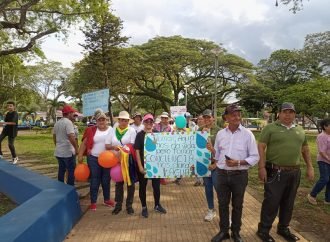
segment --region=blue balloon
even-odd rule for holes
[[[186,122],[187,124],[186,118],[183,116],[177,116],[175,119],[175,123],[177,128],[182,129],[186,127]]]

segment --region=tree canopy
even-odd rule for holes
[[[2,0],[0,4],[0,56],[27,52],[28,51],[33,51],[36,53],[40,53],[40,49],[38,47],[38,41],[45,36],[55,33],[61,33],[65,34],[69,26],[79,21],[88,19],[90,16],[97,15],[103,12],[108,12],[109,4],[107,0],[84,0],[80,1],[76,0],[73,1],[69,0]]]

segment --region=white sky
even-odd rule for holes
[[[267,58],[272,51],[279,49],[299,49],[303,47],[304,39],[307,34],[326,31],[330,30],[330,0],[304,0],[304,9],[294,14],[289,11],[289,6],[280,5],[275,8],[275,0],[137,0],[113,0],[112,8],[115,14],[121,18],[124,26],[123,35],[130,37],[130,44],[141,44],[156,36],[165,36],[180,35],[184,37],[210,40],[223,45],[229,52],[236,54],[256,64],[263,58]],[[83,36],[78,29],[71,31],[66,44],[53,37],[46,38],[42,46],[47,57],[52,60],[62,62],[65,67],[70,67],[72,63],[82,59],[82,48],[77,44],[85,41]]]

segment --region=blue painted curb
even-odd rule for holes
[[[78,195],[74,187],[65,184],[20,167],[13,165],[6,161],[0,159],[0,191],[19,205],[18,207],[0,218],[0,237],[2,242],[16,241],[47,242],[63,241],[74,225],[80,218],[82,214]]]

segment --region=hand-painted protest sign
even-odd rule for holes
[[[173,118],[179,115],[184,115],[186,113],[187,109],[187,107],[185,106],[171,106],[170,109],[170,113],[172,118]]]
[[[108,112],[109,96],[109,89],[103,89],[101,90],[82,94],[83,108],[83,115],[86,116],[92,116],[97,108],[101,108],[103,112]]]
[[[147,134],[145,140],[145,151],[144,149],[145,160],[146,178],[167,178],[188,177],[195,174],[202,177],[206,176],[210,176],[210,172],[207,168],[211,161],[211,155],[206,146],[209,134],[210,133],[197,131],[199,132],[174,132],[170,133],[166,132],[160,133]]]

